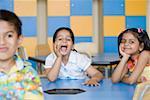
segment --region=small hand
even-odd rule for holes
[[[90,86],[100,86],[100,84],[96,81],[98,80],[92,79],[88,80],[87,81],[83,83],[83,85]]]
[[[124,52],[124,48],[120,45],[119,49],[120,53],[123,57],[129,58],[130,56],[131,55],[127,54]]]
[[[61,47],[60,43],[56,42],[55,41],[54,47],[54,51],[57,57],[63,56],[62,55],[60,52]]]

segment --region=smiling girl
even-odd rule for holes
[[[140,28],[136,29],[137,28],[131,28],[122,32],[118,37],[118,41],[119,53],[121,57],[121,61],[120,62],[114,71],[112,75],[112,81],[115,83],[121,81],[129,84],[133,84],[138,82],[142,82],[145,81],[150,80],[150,41],[148,35],[146,31]]]

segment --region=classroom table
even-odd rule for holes
[[[105,71],[104,75],[105,73],[105,78],[109,78],[107,77],[111,76],[112,72],[112,66],[118,64],[120,60],[118,53],[100,53],[102,54],[97,54],[93,56],[92,57],[92,65],[95,65],[101,67],[101,66],[105,66],[104,68],[105,70],[103,71]]]
[[[101,66],[106,66],[105,69],[105,78],[108,78],[111,73],[112,65],[120,63],[119,62],[119,55],[116,53],[104,53],[100,54],[97,54],[93,56],[92,57],[92,65],[100,66],[103,65]],[[42,74],[41,65],[46,63],[45,62],[46,57],[44,56],[39,56],[37,57],[29,57],[29,61],[30,60],[34,61],[38,63],[38,70],[40,74]],[[109,74],[108,68],[109,65],[110,67],[110,72]]]
[[[97,54],[93,56],[92,57],[92,65],[107,65],[105,66],[109,65],[118,64],[120,60],[118,53],[100,53],[102,54]]]
[[[47,78],[42,77],[41,79],[43,91],[51,89],[55,89],[72,88],[76,88],[85,90],[87,92],[83,92],[79,94],[50,94],[44,93],[44,96],[45,100],[132,100],[132,98],[134,94],[134,92],[136,85],[131,85],[123,83],[119,83],[113,84],[110,79],[104,79],[100,82],[100,86],[93,87],[87,86],[86,86],[82,84],[85,80],[75,80],[63,79],[59,79],[54,82],[49,82],[47,79]]]

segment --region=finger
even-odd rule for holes
[[[89,82],[85,82],[83,83],[82,84],[82,85],[89,86],[91,85],[87,83]]]
[[[89,84],[86,86],[93,86],[91,87],[99,86],[99,84]]]
[[[120,46],[119,48],[120,52],[123,52],[123,49],[121,45]]]
[[[98,84],[97,82],[96,86],[100,86],[99,82]]]
[[[87,85],[87,82],[83,82],[85,83],[80,83],[83,85]]]
[[[61,46],[61,43],[59,41],[57,44],[58,48],[62,47]]]
[[[56,50],[56,43],[54,43],[53,46],[54,50]]]
[[[82,85],[91,86],[100,86],[100,84],[98,83],[82,83]]]

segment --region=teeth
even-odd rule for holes
[[[67,48],[67,46],[61,46],[61,49],[63,47]]]

